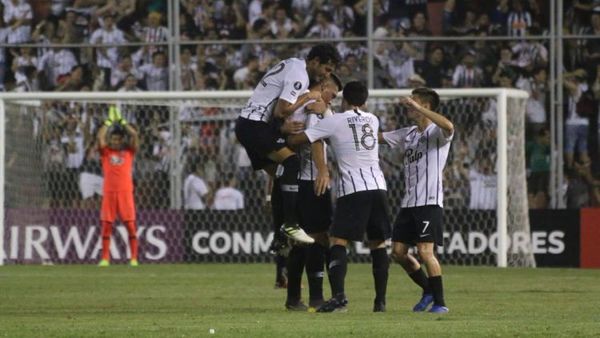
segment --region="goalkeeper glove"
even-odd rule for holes
[[[123,118],[119,109],[115,107],[113,107],[113,108],[115,112],[115,121],[123,126],[127,125],[127,121]]]
[[[112,106],[109,108],[108,117],[104,122],[104,125],[108,127],[112,126],[117,120],[116,117],[116,109]]]

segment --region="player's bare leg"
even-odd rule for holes
[[[427,268],[429,284],[432,292],[433,293],[434,303],[429,312],[440,313],[444,313],[448,312],[444,299],[442,277],[442,270],[438,260],[434,252],[434,243],[417,243],[418,252],[421,259]]]
[[[419,302],[413,307],[413,311],[418,312],[425,311],[429,305],[433,302],[433,297],[428,278],[424,271],[421,268],[421,266],[415,257],[409,253],[409,247],[407,244],[399,242],[393,242],[392,253],[392,259],[401,265],[415,284],[422,288],[422,296]]]
[[[329,274],[330,281],[332,288],[332,298],[323,304],[316,312],[339,312],[346,311],[346,306],[348,302],[345,293],[344,284],[347,271],[347,253],[346,249],[348,241],[344,239],[335,237],[330,237],[330,251]]]
[[[302,243],[310,244],[314,243],[314,239],[307,235],[299,226],[296,206],[297,202],[298,188],[298,174],[300,167],[300,162],[298,157],[293,151],[286,147],[268,154],[269,159],[283,166],[283,172],[279,180],[283,199],[284,223],[281,229],[287,237],[295,241]]]
[[[369,247],[372,259],[372,270],[376,295],[373,309],[374,312],[385,312],[387,283],[388,283],[389,267],[389,258],[386,251],[385,242],[380,240],[378,241],[369,241]]]

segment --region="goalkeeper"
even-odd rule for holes
[[[98,266],[105,267],[110,265],[110,242],[113,224],[118,216],[127,228],[131,253],[130,266],[138,266],[138,243],[136,235],[135,214],[135,209],[133,193],[133,183],[132,174],[133,162],[139,143],[137,131],[123,119],[119,110],[112,105],[109,109],[108,117],[98,132],[97,136],[104,178],[103,189],[103,196],[100,216],[102,228],[101,234],[102,238],[102,258]],[[126,144],[126,135],[129,142]]]

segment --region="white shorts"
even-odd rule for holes
[[[96,194],[102,197],[103,181],[103,177],[95,174],[86,173],[81,173],[79,183],[80,191],[83,199],[91,198]]]

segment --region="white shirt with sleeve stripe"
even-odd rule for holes
[[[443,208],[443,186],[442,182],[443,172],[449,152],[451,142],[453,135],[446,137],[442,129],[432,122],[424,131],[420,132],[416,126],[409,127],[383,133],[383,138],[393,148],[398,148],[403,156],[405,183],[406,190],[401,204],[404,208],[431,205],[437,205]]]
[[[312,158],[312,152],[311,145],[302,145],[297,152],[300,162],[299,180],[306,180],[315,181],[317,174],[317,168],[315,163]],[[294,112],[290,117],[291,121],[296,121],[304,123],[307,129],[316,125],[324,118],[328,118],[333,114],[331,110],[328,109],[324,114],[315,114],[306,111],[306,107],[310,104],[315,102],[315,100],[309,100],[308,102]],[[327,144],[324,142],[324,158],[326,164],[327,158],[326,154]]]
[[[3,16],[5,24],[9,28],[8,43],[20,43],[29,42],[31,38],[31,26],[28,24],[21,25],[16,28],[11,28],[11,21],[23,19],[30,20],[33,18],[31,5],[25,1],[21,1],[15,6],[11,1],[4,1],[4,11]]]
[[[120,44],[126,42],[123,32],[119,29],[113,26],[112,29],[100,28],[94,31],[90,39],[91,44]],[[113,46],[111,47],[98,47],[96,53],[97,58],[96,63],[100,68],[116,68],[118,61],[118,48]],[[99,48],[105,48],[105,53],[101,52]]]
[[[379,145],[377,141],[377,136],[379,129],[379,119],[371,113],[358,110],[349,110],[342,113],[337,113],[322,120],[316,125],[304,131],[311,143],[323,139],[328,139],[330,146],[337,160],[338,173],[337,194],[338,198],[358,192],[372,190],[387,190],[385,179],[379,164]]]
[[[306,69],[306,61],[296,58],[290,58],[279,63],[268,71],[259,82],[255,89],[246,106],[241,110],[240,117],[256,121],[261,121],[267,123],[270,119],[274,108],[278,99],[282,99],[292,104],[296,102],[299,96],[307,90],[309,83],[309,78]]]

